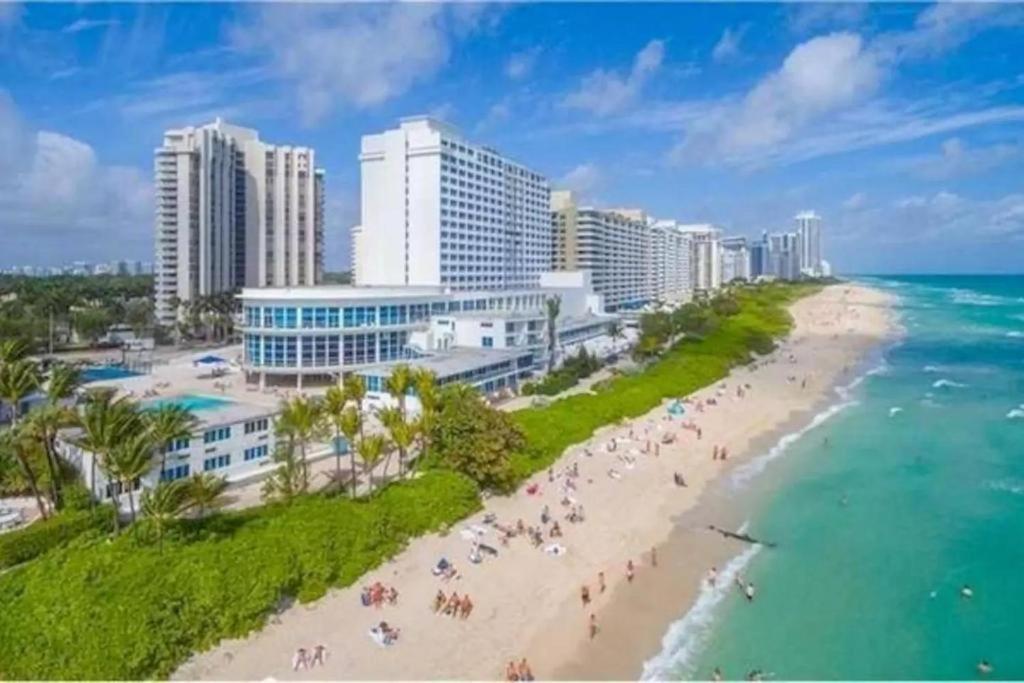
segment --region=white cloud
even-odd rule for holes
[[[64,26],[61,30],[64,33],[77,33],[118,24],[119,22],[114,19],[94,19],[80,18]]]
[[[845,27],[851,27],[860,23],[866,18],[870,5],[865,2],[846,3],[838,2],[796,2],[786,5],[790,29],[797,33],[803,33],[824,28]]]
[[[842,202],[842,206],[845,210],[854,211],[864,208],[867,204],[867,195],[862,192],[857,192]]]
[[[529,76],[536,66],[540,53],[540,47],[535,47],[510,55],[505,64],[504,72],[507,77],[512,80],[521,80]]]
[[[137,168],[101,164],[90,145],[54,131],[34,130],[23,121],[9,97],[0,90],[0,146],[15,153],[0,162],[0,209],[5,229],[0,232],[0,252],[6,260],[38,263],[50,254],[68,255],[69,245],[84,257],[109,259],[118,256],[144,257],[152,252],[152,183],[148,174]],[[32,240],[23,239],[27,233]]]
[[[933,180],[947,180],[952,178],[973,175],[985,172],[1016,160],[1024,159],[1024,146],[1019,143],[1000,143],[977,147],[972,147],[959,138],[954,137],[943,141],[937,154],[925,155],[910,159],[907,164],[909,168],[922,178]]]
[[[580,199],[587,201],[594,201],[596,192],[604,185],[604,173],[594,163],[585,163],[576,166],[560,178],[556,184],[559,188],[571,190],[579,195]]]
[[[674,159],[681,160],[695,155],[702,158],[734,162],[755,153],[774,149],[786,142],[805,126],[837,110],[865,100],[876,93],[883,75],[874,55],[865,49],[862,39],[856,34],[842,32],[814,38],[798,45],[788,55],[779,69],[765,77],[739,101],[731,104],[723,101],[721,115],[697,123],[673,154]]]
[[[249,19],[233,28],[231,35],[235,47],[243,52],[265,59],[270,72],[292,85],[301,117],[308,123],[318,122],[338,107],[366,108],[388,101],[436,74],[447,62],[455,44],[481,26],[481,10],[469,6],[434,4],[398,4],[374,5],[357,3],[344,5],[279,5],[263,4],[254,9]]]
[[[661,68],[664,58],[664,42],[659,40],[651,40],[634,58],[632,67],[629,73],[624,75],[603,69],[598,69],[585,76],[579,88],[567,96],[564,101],[565,106],[589,111],[601,117],[622,111],[635,101],[648,81]]]
[[[987,28],[1024,25],[1024,7],[1010,3],[992,2],[938,2],[926,8],[916,16],[913,30],[885,35],[878,39],[877,49],[895,60],[900,60],[935,57],[958,47]]]
[[[736,58],[740,56],[740,45],[749,26],[745,25],[736,29],[729,27],[725,28],[720,38],[712,50],[712,59],[716,62],[725,62]]]

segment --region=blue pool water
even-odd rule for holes
[[[234,402],[229,399],[203,395],[191,394],[183,394],[162,399],[153,400],[145,403],[145,408],[152,410],[158,409],[165,405],[177,405],[194,413],[205,411],[210,411],[220,409],[232,404]]]
[[[82,383],[89,383],[99,381],[122,379],[132,377],[140,376],[140,373],[128,370],[118,366],[110,365],[105,366],[100,366],[90,367],[82,371]]]

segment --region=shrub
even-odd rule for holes
[[[5,569],[33,559],[88,532],[94,531],[106,533],[112,529],[112,506],[103,506],[93,511],[85,510],[68,510],[47,520],[36,522],[22,529],[0,535],[0,569]]]

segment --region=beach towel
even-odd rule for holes
[[[377,627],[372,627],[368,633],[369,637],[377,644],[381,647],[386,647],[389,645],[383,632]]]

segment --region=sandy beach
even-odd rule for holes
[[[791,306],[796,328],[773,355],[734,371],[725,380],[689,396],[683,417],[670,417],[664,404],[630,423],[603,428],[587,442],[568,449],[550,473],[538,473],[514,495],[486,500],[485,510],[447,534],[418,538],[402,553],[348,589],[336,590],[313,604],[292,606],[247,638],[225,642],[190,659],[174,676],[180,679],[502,679],[507,661],[527,658],[537,678],[636,679],[645,660],[656,653],[666,627],[696,596],[706,572],[748,546],[706,530],[708,522],[732,529],[742,521],[742,505],[721,495],[704,495],[723,474],[769,448],[784,433],[808,424],[814,414],[836,398],[834,387],[853,380],[859,361],[897,330],[885,293],[859,286],[836,285]],[[503,544],[494,528],[483,523],[484,514],[493,514],[502,526],[539,526],[545,504],[564,534],[535,546],[522,534]],[[432,602],[437,591],[470,595],[475,608],[466,620],[434,613]],[[376,608],[361,605],[360,589],[376,581],[398,590],[397,604]],[[325,665],[293,672],[291,659],[300,646],[310,650],[320,643],[328,649]],[[471,525],[487,530],[479,540],[499,550],[478,564],[469,562]],[[369,630],[382,620],[401,631],[397,642],[384,648],[369,637]],[[447,582],[430,572],[442,556],[457,565],[459,576]],[[583,506],[584,522],[570,522],[566,517],[573,506]],[[587,585],[592,601],[586,608],[581,603],[581,588]],[[715,447],[727,449],[728,459],[712,459]],[[633,581],[626,580],[629,560],[636,566]],[[590,615],[596,620],[597,635],[589,637]],[[685,476],[685,488],[673,482],[675,472]],[[652,566],[651,548],[658,548],[658,566]],[[606,589],[599,590],[598,572],[604,573]],[[559,555],[545,551],[555,543],[563,550]]]

